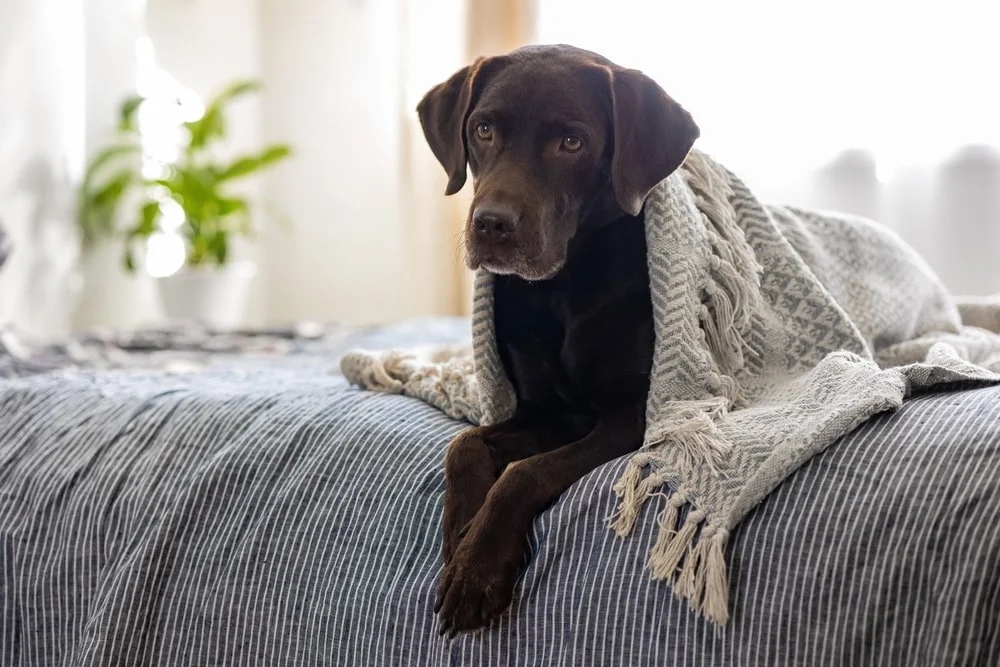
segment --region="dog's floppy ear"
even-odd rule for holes
[[[465,183],[468,154],[464,126],[471,108],[473,89],[479,69],[485,58],[479,58],[472,65],[462,68],[447,80],[431,89],[422,99],[417,107],[418,116],[426,139],[432,151],[445,170],[449,178],[445,194],[451,195],[459,191]]]
[[[613,108],[614,150],[612,165],[612,185],[617,203],[628,215],[638,215],[646,196],[654,186],[674,171],[684,160],[701,132],[688,112],[669,96],[656,82],[636,69],[610,69]]]

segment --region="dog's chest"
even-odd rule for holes
[[[515,277],[498,276],[495,282],[495,321],[497,342],[505,368],[521,401],[595,410],[623,381],[633,393],[646,391],[652,354],[652,320],[643,232],[640,222],[595,236],[587,247],[579,248],[562,272],[552,280],[530,283]]]

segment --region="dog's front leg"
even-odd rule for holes
[[[510,462],[561,446],[575,439],[577,431],[557,416],[545,419],[519,414],[512,419],[493,426],[470,428],[460,433],[450,444],[445,460],[445,487],[442,552],[446,564],[450,561],[464,533],[486,500],[489,491],[503,470]]]
[[[536,515],[546,506],[555,500],[574,482],[598,466],[637,449],[641,444],[645,422],[643,404],[639,403],[601,418],[594,430],[581,439],[555,449],[512,462],[486,492],[485,500],[443,571],[436,604],[440,619],[442,633],[455,633],[483,626],[510,605],[514,586],[522,561],[524,540]]]

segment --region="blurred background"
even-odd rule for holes
[[[463,314],[469,305],[469,277],[459,261],[458,240],[469,192],[445,199],[445,177],[424,143],[414,109],[423,92],[478,55],[500,53],[530,42],[565,42],[596,50],[621,64],[645,70],[693,113],[703,132],[698,146],[724,161],[771,201],[850,211],[882,220],[918,248],[956,294],[1000,293],[1000,91],[996,74],[1000,52],[992,3],[968,0],[926,4],[885,0],[742,1],[532,0],[0,0],[0,220],[7,259],[0,271],[0,322],[46,338],[93,326],[135,326],[206,309],[229,327],[311,320],[375,323],[428,314]]]

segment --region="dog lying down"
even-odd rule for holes
[[[341,364],[347,378],[369,388],[413,394],[477,424],[454,439],[446,453],[442,575],[436,601],[442,634],[481,628],[508,607],[523,560],[523,545],[535,516],[587,472],[616,458],[633,453],[624,477],[613,487],[621,502],[608,523],[622,536],[629,534],[649,497],[669,495],[649,562],[652,576],[669,582],[693,607],[721,625],[729,618],[725,550],[728,535],[747,512],[804,461],[877,412],[894,409],[913,388],[960,379],[1000,381],[1000,337],[962,324],[956,305],[924,262],[892,233],[862,219],[762,205],[736,176],[693,148],[700,131],[691,116],[651,78],[577,47],[529,46],[506,55],[479,59],[427,93],[417,108],[427,141],[448,175],[447,195],[458,192],[472,173],[474,194],[464,234],[468,266],[477,272],[473,339],[474,357],[421,362],[401,353],[348,355]]]

